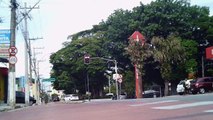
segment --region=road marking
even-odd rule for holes
[[[161,101],[148,103],[144,103],[131,105],[129,106],[135,107],[149,105],[159,104],[163,103],[176,102],[179,100],[164,100],[166,101]]]
[[[153,109],[157,109],[168,110],[180,109],[185,108],[194,107],[198,106],[209,105],[213,104],[213,101],[204,101],[202,102],[189,103],[185,104],[173,105],[169,106],[155,107],[153,107]]]
[[[213,113],[213,110],[207,110],[203,112],[209,113]]]

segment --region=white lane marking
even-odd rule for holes
[[[148,103],[134,104],[129,106],[135,107],[149,105],[159,104],[163,103],[176,102],[179,100],[166,100],[164,101],[160,101]]]
[[[157,109],[168,110],[180,109],[185,108],[194,107],[198,106],[209,105],[213,104],[213,101],[203,101],[201,102],[189,103],[185,104],[181,104],[168,106],[157,107],[153,107],[153,109]]]
[[[213,113],[213,110],[207,110],[203,112],[209,113]]]

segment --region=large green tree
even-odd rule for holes
[[[175,75],[177,79],[183,79],[183,71],[187,72],[191,70],[196,71],[199,67],[201,59],[201,51],[199,48],[191,56],[190,53],[199,46],[195,46],[203,43],[207,40],[211,45],[213,44],[212,39],[213,18],[209,16],[209,10],[207,7],[193,6],[190,5],[187,0],[157,0],[146,5],[141,4],[130,11],[120,9],[113,12],[106,21],[101,21],[98,25],[94,25],[92,29],[81,31],[73,35],[69,35],[68,38],[71,42],[64,43],[64,48],[55,53],[51,57],[51,63],[53,64],[54,76],[60,78],[55,83],[55,87],[68,89],[71,88],[78,89],[81,93],[85,92],[85,81],[86,71],[88,71],[90,77],[98,87],[95,93],[100,92],[102,88],[105,84],[97,80],[106,80],[106,77],[102,75],[105,69],[105,63],[102,61],[96,60],[87,66],[83,64],[83,56],[86,52],[93,56],[110,57],[118,61],[119,73],[123,73],[125,77],[131,75],[128,71],[134,71],[133,66],[128,54],[125,54],[125,49],[128,45],[128,37],[136,30],[140,31],[146,37],[146,41],[149,43],[153,37],[157,37],[164,42],[164,40],[168,39],[170,34],[177,34],[183,40],[182,43],[186,50],[185,52],[186,56],[184,59],[186,62],[177,66],[173,64],[172,67],[170,61],[161,66],[167,67],[176,73],[180,73],[182,75]],[[145,74],[144,81],[151,83],[150,80],[161,81],[162,79],[158,74],[156,78],[155,75],[160,73],[155,68],[156,62],[150,59],[144,61],[146,65],[153,67],[154,68],[146,67],[140,71]],[[128,84],[123,81],[124,86],[130,90]],[[167,75],[172,77],[174,80],[174,75]],[[194,41],[188,43],[186,41]],[[156,72],[149,73],[154,70]],[[67,83],[62,80],[63,79],[67,81]],[[165,76],[162,73],[161,76]]]
[[[89,65],[85,65],[83,60],[84,58],[83,57],[86,53],[90,54],[91,57],[95,57],[99,56],[105,52],[101,49],[102,44],[102,40],[98,39],[100,38],[90,37],[92,38],[84,38],[72,41],[70,43],[66,43],[64,48],[53,54],[50,61],[53,65],[53,72],[52,76],[56,78],[54,85],[56,89],[65,89],[67,93],[68,92],[75,92],[75,90],[80,90],[78,91],[82,94],[86,92],[85,91],[89,90],[84,86],[87,86],[87,72],[89,76],[90,92],[91,90],[94,95],[94,96],[98,96],[100,91],[102,91],[103,87],[106,82],[106,80],[104,76],[104,71],[106,70],[106,66],[107,66],[105,62],[98,59],[91,60]]]

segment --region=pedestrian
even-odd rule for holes
[[[184,90],[184,94],[186,94],[187,91],[186,82],[185,80],[183,83]]]
[[[46,105],[48,102],[48,95],[46,93],[44,96],[44,101]]]

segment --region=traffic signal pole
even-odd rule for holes
[[[88,54],[84,55],[84,62],[85,64],[89,64],[91,58],[92,59],[100,59],[113,62],[115,65],[116,81],[115,79],[116,83],[116,95],[117,101],[119,99],[118,86],[118,69],[117,64],[118,62],[116,60],[108,59],[101,57],[91,57],[89,56],[91,55]]]
[[[119,99],[118,90],[118,71],[117,62],[118,61],[114,60],[113,61],[115,65],[115,69],[116,77],[116,93],[117,101]]]

